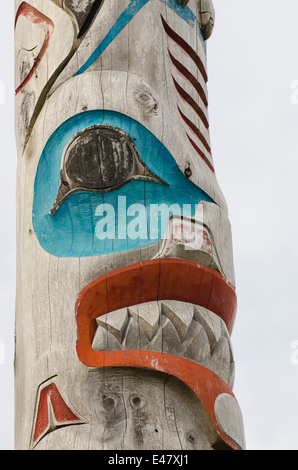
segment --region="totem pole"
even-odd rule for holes
[[[15,0],[16,92],[16,135],[18,154],[17,198],[18,264],[16,311],[15,408],[16,449],[59,450],[160,450],[169,449],[236,450],[245,448],[242,418],[238,403],[233,393],[234,361],[230,339],[236,315],[236,300],[231,234],[226,204],[216,179],[209,133],[206,54],[206,44],[215,23],[212,0]]]

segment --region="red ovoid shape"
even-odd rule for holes
[[[67,405],[61,395],[55,383],[51,383],[40,390],[37,405],[37,412],[35,422],[35,426],[33,434],[33,447],[48,433],[51,432],[60,427],[67,426],[74,424],[81,424],[81,419],[75,415]]]
[[[52,21],[46,16],[32,6],[26,2],[22,2],[20,5],[16,14],[15,23],[15,28],[20,17],[23,16],[33,24],[41,28],[44,32],[45,36],[44,41],[37,57],[36,58],[32,67],[28,74],[23,81],[18,87],[15,91],[16,95],[21,91],[30,80],[34,74],[46,52],[49,45],[50,39],[54,31],[54,25]]]
[[[233,393],[226,383],[218,376],[206,368],[196,363],[181,357],[158,352],[134,350],[110,351],[95,351],[92,347],[92,343],[96,329],[96,318],[116,310],[141,303],[159,300],[175,300],[189,302],[205,307],[221,317],[225,322],[230,333],[232,332],[236,313],[237,300],[234,288],[227,282],[221,274],[207,267],[190,261],[178,259],[158,259],[139,263],[119,269],[101,277],[85,287],[79,296],[76,305],[76,318],[78,330],[77,349],[78,356],[82,363],[89,367],[99,368],[112,367],[132,367],[156,370],[174,376],[191,388],[202,402],[222,440],[232,449],[239,450],[238,446],[222,431],[217,421],[214,408],[216,398],[223,393],[229,394],[235,398]]]

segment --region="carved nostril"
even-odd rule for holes
[[[115,406],[115,400],[112,398],[104,395],[102,396],[102,400],[103,408],[108,412],[112,412],[114,410]]]
[[[139,396],[135,395],[136,396],[132,396],[130,400],[131,404],[131,406],[135,409],[139,409],[143,407],[144,405],[145,404],[143,399]]]
[[[141,401],[140,397],[134,397],[132,401],[135,406],[139,406],[141,402]]]

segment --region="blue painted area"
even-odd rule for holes
[[[134,17],[150,0],[131,0],[127,7],[119,17],[114,24],[103,40],[91,55],[85,63],[74,76],[84,73],[101,55],[119,34],[129,23]],[[183,7],[174,0],[159,0],[165,4],[181,18],[185,21],[193,28],[197,25],[200,39],[204,42],[199,23],[195,15],[189,7]]]
[[[114,24],[103,40],[95,50],[83,66],[79,70],[75,75],[81,74],[87,70],[100,56],[118,35],[128,24],[133,18],[143,7],[149,0],[131,0],[129,4]]]
[[[64,122],[49,139],[41,156],[36,175],[33,211],[33,226],[41,246],[48,252],[59,257],[85,257],[133,249],[150,245],[164,237],[166,227],[157,222],[158,212],[153,218],[149,216],[152,205],[166,204],[168,206],[178,203],[178,208],[185,204],[189,204],[189,215],[194,215],[197,204],[202,200],[213,202],[207,194],[185,177],[178,167],[176,162],[168,150],[154,135],[138,122],[124,115],[115,112],[98,110],[81,113]],[[130,135],[144,163],[158,176],[167,182],[169,186],[142,180],[133,181],[113,192],[102,194],[80,192],[72,195],[63,203],[53,217],[49,214],[58,193],[62,155],[64,149],[69,140],[78,132],[90,126],[99,124],[106,124],[120,128]],[[115,231],[115,239],[106,238],[101,241],[98,237],[100,227],[106,217],[106,230]],[[140,233],[141,238],[132,238],[126,235],[129,227]],[[114,208],[115,220],[112,213],[103,213],[102,203]],[[143,214],[135,210],[144,207]],[[134,227],[139,219],[140,227]],[[128,211],[128,215],[123,211],[125,206]],[[173,211],[178,215],[180,211]],[[140,206],[131,206],[136,203]]]

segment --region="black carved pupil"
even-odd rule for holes
[[[134,167],[134,156],[132,146],[128,140],[116,130],[104,128],[88,129],[80,134],[70,145],[67,151],[65,168],[68,176],[74,183],[88,189],[106,189],[125,183],[133,173]]]

